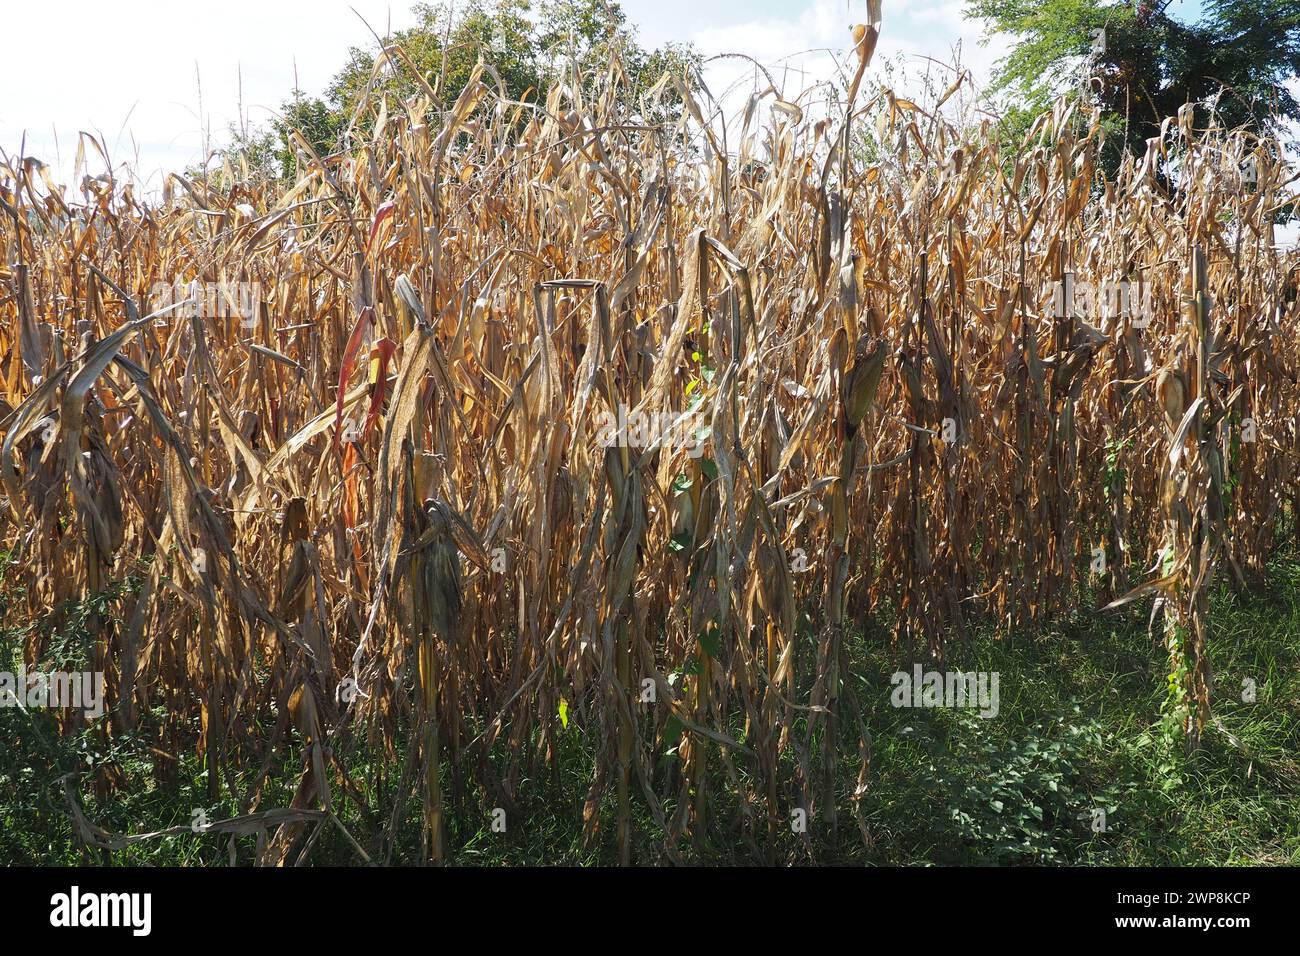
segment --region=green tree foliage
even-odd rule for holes
[[[282,106],[282,116],[268,127],[242,134],[233,130],[234,143],[227,156],[236,156],[265,175],[292,177],[298,160],[289,132],[296,129],[321,157],[343,148],[350,130],[367,131],[380,98],[368,94],[379,88],[390,105],[433,90],[433,109],[446,109],[464,88],[480,58],[495,69],[509,99],[536,102],[555,78],[591,77],[616,57],[630,76],[628,114],[636,112],[639,97],[668,70],[688,79],[699,66],[700,58],[689,46],[670,44],[650,52],[639,46],[619,4],[608,0],[463,0],[415,5],[416,25],[395,33],[385,45],[402,49],[396,65],[375,70],[381,46],[355,47],[322,96],[305,96],[299,90]],[[652,122],[667,122],[675,103],[670,94],[658,115],[645,118]]]
[[[575,67],[586,76],[594,75],[608,61],[612,51],[616,51],[631,81],[629,87],[631,106],[667,71],[688,79],[700,65],[700,56],[688,45],[670,43],[653,51],[647,51],[638,45],[619,4],[610,0],[541,0],[538,7],[540,27],[536,39],[545,77],[554,77]],[[652,122],[666,122],[668,115],[645,117]],[[670,95],[665,98],[670,107],[678,105],[676,99]]]
[[[991,31],[1012,34],[1016,39],[1012,50],[999,64],[995,88],[1014,95],[1016,103],[1009,115],[1010,126],[1023,130],[1060,92],[1086,89],[1115,133],[1113,162],[1122,148],[1141,156],[1147,139],[1158,134],[1162,119],[1175,115],[1186,102],[1196,103],[1198,124],[1206,122],[1211,104],[1226,127],[1245,126],[1259,132],[1280,133],[1286,120],[1300,120],[1300,105],[1284,84],[1300,72],[1300,4],[1293,0],[1205,0],[1198,22],[1185,24],[1168,13],[1169,0],[967,0],[967,14],[984,20]]]
[[[536,53],[536,29],[529,17],[529,0],[471,0],[467,3],[418,4],[413,9],[419,20],[413,28],[395,33],[390,44],[401,47],[408,61],[378,77],[378,83],[391,98],[405,100],[431,86],[444,106],[452,102],[465,86],[480,56],[497,70],[510,97],[518,99],[537,89],[542,79]],[[330,84],[326,93],[331,107],[345,117],[345,126],[373,77],[377,48],[352,48],[347,62]]]

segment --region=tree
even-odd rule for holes
[[[531,90],[534,94],[543,80],[538,67],[534,25],[528,16],[529,0],[464,0],[458,3],[417,4],[413,9],[419,19],[417,26],[395,33],[391,45],[401,46],[408,61],[381,77],[381,88],[393,98],[403,100],[425,89],[420,77],[437,92],[444,106],[455,100],[468,81],[481,54],[499,72],[510,98],[521,99]],[[333,110],[350,117],[372,77],[377,49],[351,48],[349,59],[328,87],[327,96]]]
[[[688,78],[699,68],[700,58],[690,47],[671,44],[649,53],[638,45],[619,4],[610,0],[540,0],[535,12],[529,0],[448,0],[414,7],[417,25],[396,33],[388,43],[403,50],[393,66],[375,73],[379,47],[354,47],[322,97],[305,96],[298,90],[282,107],[283,118],[247,134],[235,134],[231,150],[263,174],[292,177],[298,157],[290,142],[290,130],[298,130],[322,157],[345,147],[345,137],[351,129],[367,130],[379,99],[365,94],[372,83],[392,102],[402,102],[431,88],[437,97],[432,109],[445,109],[463,90],[480,58],[494,66],[510,99],[537,101],[552,81],[575,70],[593,79],[616,54],[627,72],[626,98],[630,112],[636,109],[638,98],[668,70]],[[651,122],[666,122],[677,105],[675,95],[669,90],[658,115],[646,119]]]
[[[622,40],[631,40],[626,25],[626,17],[619,4],[605,0],[541,0],[539,7],[540,26],[537,39],[540,47],[547,52],[565,54],[581,60],[606,45]]]
[[[1292,0],[1205,0],[1198,23],[1182,23],[1167,12],[1168,0],[968,0],[967,14],[985,21],[991,31],[1013,34],[1017,39],[1009,55],[999,62],[994,89],[1014,93],[1020,102],[1011,112],[1011,125],[1023,128],[1057,95],[1071,88],[1084,89],[1083,78],[1091,71],[1088,97],[1102,109],[1106,123],[1119,135],[1112,138],[1112,166],[1122,148],[1142,156],[1147,139],[1158,135],[1161,122],[1187,103],[1195,103],[1197,125],[1207,122],[1212,107],[1225,127],[1243,126],[1260,133],[1281,134],[1286,121],[1300,120],[1300,104],[1284,84],[1300,72],[1300,4]]]

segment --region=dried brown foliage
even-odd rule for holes
[[[779,98],[770,123],[726,144],[688,91],[679,129],[645,128],[620,112],[618,64],[580,90],[555,87],[539,108],[504,101],[484,72],[452,103],[393,103],[353,154],[304,158],[302,177],[284,189],[229,170],[228,185],[174,178],[166,202],[148,206],[106,180],[84,180],[75,205],[49,192],[34,164],[0,166],[0,423],[6,518],[1,537],[28,583],[26,615],[35,618],[133,572],[144,579],[118,624],[95,620],[97,666],[107,672],[114,733],[160,704],[170,716],[157,745],[172,754],[194,746],[183,721],[198,714],[213,795],[234,784],[229,767],[263,767],[233,798],[246,814],[260,807],[271,747],[298,747],[303,772],[290,818],[262,822],[261,862],[288,861],[318,812],[359,795],[347,769],[351,743],[363,736],[392,756],[393,792],[423,795],[428,856],[445,858],[447,821],[479,799],[511,807],[523,780],[557,759],[557,738],[572,721],[599,742],[584,819],[590,837],[611,812],[621,860],[632,859],[632,802],[645,800],[667,857],[707,826],[718,787],[739,793],[740,832],[766,846],[793,806],[834,827],[836,812],[854,811],[869,778],[870,744],[844,677],[846,631],[874,615],[893,624],[900,659],[947,653],[978,619],[1011,633],[1079,603],[1095,545],[1108,557],[1104,599],[1160,595],[1193,741],[1206,720],[1205,591],[1217,565],[1243,581],[1260,573],[1297,486],[1296,257],[1275,251],[1270,223],[1287,179],[1266,142],[1173,119],[1146,157],[1108,181],[1097,166],[1100,121],[1061,104],[1009,155],[988,125],[967,129],[886,92],[844,121],[813,121]],[[711,430],[702,458],[680,445],[602,448],[598,422],[621,406],[655,415],[695,408]],[[151,289],[178,281],[258,283],[261,295],[251,329],[234,317],[151,315]],[[1052,285],[1069,277],[1148,284],[1152,322],[1052,313]],[[845,148],[867,115],[893,154],[868,166]],[[857,792],[836,792],[833,762],[841,751],[861,756]],[[390,860],[400,799],[369,852]],[[681,769],[666,773],[656,757],[681,732]],[[1175,155],[1183,166],[1173,196],[1155,175]],[[875,26],[855,33],[863,71],[874,46]],[[1258,180],[1245,186],[1227,173],[1251,155]]]

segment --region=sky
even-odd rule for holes
[[[5,6],[5,82],[0,85],[0,148],[15,156],[26,134],[24,153],[52,164],[56,180],[69,180],[80,130],[100,134],[114,164],[130,163],[147,186],[159,187],[163,170],[181,169],[201,159],[205,144],[221,146],[232,123],[265,123],[296,86],[318,95],[346,60],[349,48],[372,40],[363,20],[379,35],[413,24],[409,3],[380,0],[229,0],[205,5],[123,0],[110,4],[69,0],[29,0]],[[830,78],[851,50],[850,25],[866,20],[866,0],[622,0],[642,45],[651,48],[669,41],[692,41],[704,56],[742,52],[772,67],[790,96],[803,85]],[[875,63],[900,56],[919,65],[921,52],[948,61],[955,43],[964,45],[964,62],[986,76],[999,49],[980,48],[981,24],[962,19],[962,0],[884,0],[884,23]],[[738,60],[710,63],[705,79],[717,93],[753,71]]]
[[[165,172],[201,162],[205,149],[223,146],[233,125],[266,123],[295,87],[319,95],[347,58],[349,47],[372,43],[370,29],[381,35],[413,24],[410,0],[223,0],[219,5],[146,0],[21,0],[6,6],[2,18],[7,33],[0,90],[0,147],[12,156],[20,152],[51,164],[57,182],[71,183],[79,130],[99,134],[119,175],[128,163],[146,191],[160,188]],[[851,54],[850,26],[866,19],[866,0],[621,0],[641,44],[650,49],[670,41],[693,43],[705,57],[741,52],[767,65],[788,100],[832,77]],[[884,0],[882,32],[872,70],[878,75],[889,65],[892,85],[906,92],[923,69],[943,71],[928,58],[951,64],[957,49],[978,83],[987,80],[1007,41],[998,37],[985,46],[983,24],[963,18],[964,0]],[[715,95],[753,82],[754,68],[738,58],[709,61],[704,78]],[[1172,0],[1171,11],[1190,20],[1199,13],[1200,0]],[[739,109],[744,96],[736,93],[723,104]],[[104,171],[92,155],[89,173]]]

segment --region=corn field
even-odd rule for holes
[[[836,112],[819,118],[768,87],[724,130],[707,89],[664,77],[638,114],[626,110],[622,64],[554,86],[538,103],[509,101],[486,63],[453,102],[433,87],[406,104],[373,96],[350,151],[323,157],[299,140],[299,178],[287,184],[253,176],[236,158],[208,177],[171,176],[161,202],[143,201],[105,175],[58,192],[41,165],[11,157],[0,169],[0,448],[7,575],[27,585],[7,624],[39,619],[135,575],[119,616],[91,615],[95,668],[107,675],[108,737],[137,729],[155,711],[158,751],[201,755],[211,798],[228,797],[243,813],[211,829],[255,839],[257,864],[290,864],[361,795],[352,755],[364,744],[385,755],[371,832],[344,832],[359,862],[391,863],[402,814],[418,804],[424,861],[445,862],[489,807],[513,807],[530,782],[555,772],[565,735],[583,734],[593,751],[578,826],[613,862],[680,861],[713,829],[750,841],[771,859],[795,809],[839,840],[869,839],[859,806],[874,769],[863,715],[884,702],[856,698],[846,677],[850,641],[886,640],[899,662],[955,658],[982,627],[1013,640],[1080,606],[1150,616],[1173,709],[1193,750],[1210,722],[1205,597],[1215,579],[1247,586],[1292,528],[1300,498],[1297,254],[1275,248],[1272,225],[1293,184],[1276,142],[1194,122],[1190,107],[1112,178],[1101,167],[1101,117],[1064,98],[1018,143],[1003,143],[992,121],[958,122],[942,108],[965,79],[924,105],[866,83],[879,22],[857,29],[856,72]],[[65,783],[77,835],[89,846],[115,850],[152,835],[109,833],[78,809],[81,785],[112,793],[112,776]],[[267,806],[268,768],[277,749],[300,766],[289,807]],[[1129,307],[1080,308],[1071,289],[1124,288]],[[681,104],[675,126],[646,123],[655,104]],[[845,759],[858,765],[853,787],[835,772]],[[41,659],[40,631],[32,631],[25,657]],[[230,289],[255,290],[241,311]]]

